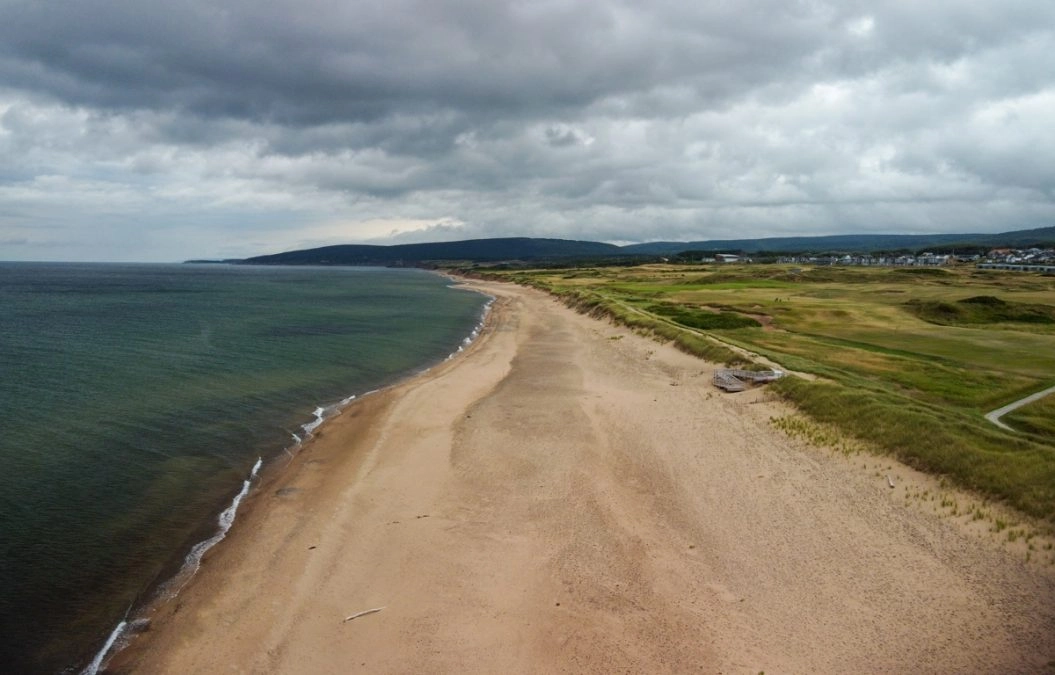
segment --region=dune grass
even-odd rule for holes
[[[1011,302],[992,296],[973,296],[952,302],[942,301],[909,301],[906,305],[911,312],[925,321],[945,325],[973,326],[987,324],[1055,324],[1055,307],[1047,305]]]
[[[675,303],[654,303],[649,305],[644,309],[653,314],[668,318],[677,323],[686,327],[709,330],[754,327],[761,327],[760,323],[756,320],[733,311],[725,311],[718,309],[711,311],[703,311]]]
[[[578,290],[560,290],[543,287],[552,292],[577,311],[599,317],[604,317],[626,326],[640,333],[659,339],[673,342],[682,351],[710,361],[719,362],[729,365],[745,365],[747,360],[721,343],[679,328],[667,320],[636,309],[615,299],[595,292]]]
[[[496,276],[549,291],[580,311],[605,316],[714,362],[743,365],[746,359],[728,347],[737,346],[769,358],[788,369],[817,375],[816,382],[792,376],[770,386],[812,418],[920,469],[945,476],[964,487],[1004,501],[1030,515],[1055,520],[1055,396],[1025,407],[1003,418],[1020,433],[1003,431],[984,420],[984,413],[1055,383],[1055,278],[1023,273],[982,271],[971,268],[912,269],[743,265],[683,266],[653,265],[636,267],[504,272]]]

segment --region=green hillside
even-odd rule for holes
[[[489,262],[512,260],[532,261],[562,258],[616,256],[623,254],[619,246],[595,242],[533,238],[497,238],[435,243],[408,244],[388,246],[366,245],[338,245],[255,257],[244,260],[245,264],[287,264],[348,265],[416,265],[429,262],[462,261]]]
[[[617,262],[650,256],[672,256],[685,251],[794,253],[853,252],[864,253],[877,251],[934,249],[949,251],[957,248],[1022,247],[1038,245],[1055,246],[1055,227],[994,234],[870,235],[846,235],[676,242],[655,242],[622,246],[598,242],[544,238],[509,238],[479,239],[449,242],[390,245],[336,245],[253,257],[242,260],[196,261],[253,264],[423,266],[435,264],[470,262],[479,263],[513,262],[571,264],[580,261],[598,265],[601,259]]]

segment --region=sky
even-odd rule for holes
[[[0,260],[168,261],[245,256],[340,243],[398,243],[510,236],[556,237],[620,243],[859,233],[997,232],[1055,225],[1055,4],[1049,0],[700,0],[268,0],[0,0]]]

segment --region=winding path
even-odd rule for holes
[[[1006,414],[1016,409],[1045,397],[1055,392],[1055,386],[1053,386],[1023,398],[986,414],[985,418],[997,426],[1006,430],[1013,431],[1017,431],[999,420]]]

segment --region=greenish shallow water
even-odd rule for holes
[[[258,458],[271,459],[305,435],[304,427],[345,398],[375,389],[446,358],[475,330],[486,298],[450,288],[445,278],[417,270],[217,266],[99,265],[0,263],[0,661],[6,672],[49,673],[84,668],[129,607],[147,599],[148,592],[173,572],[194,544],[216,534],[216,517],[238,493]]]

